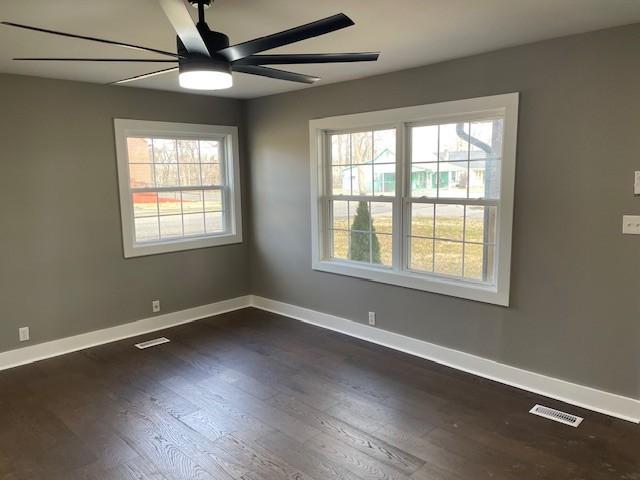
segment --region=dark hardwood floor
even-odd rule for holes
[[[640,426],[579,409],[443,367],[436,364],[258,310],[247,309],[144,336],[142,340],[166,335],[172,342],[141,351],[132,347],[140,339],[126,340],[0,372],[0,479],[147,479],[340,480],[581,479],[640,479]],[[533,403],[542,403],[586,417],[578,430],[527,414]]]

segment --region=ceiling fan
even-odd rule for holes
[[[198,21],[195,25],[183,0],[158,0],[165,13],[177,34],[177,53],[94,37],[71,34],[10,22],[0,22],[5,25],[45,33],[97,42],[172,57],[168,59],[76,58],[13,58],[19,61],[67,61],[112,62],[177,63],[176,66],[116,81],[110,84],[121,84],[175,71],[179,71],[179,84],[183,89],[212,90],[230,88],[233,84],[231,72],[237,72],[308,84],[318,81],[318,77],[267,67],[263,65],[299,64],[374,61],[378,60],[379,52],[300,54],[255,54],[325,34],[354,25],[353,21],[342,13],[283,31],[230,46],[228,36],[220,32],[212,31],[205,21],[205,8],[211,5],[214,0],[188,0],[198,11]]]

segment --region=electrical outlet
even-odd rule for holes
[[[627,234],[638,235],[640,234],[640,216],[628,215],[623,215],[623,234]]]
[[[636,195],[640,195],[640,171],[635,171],[634,193]]]
[[[376,322],[376,316],[375,312],[368,312],[368,321],[369,325],[374,326],[375,326]]]
[[[24,341],[28,341],[30,338],[30,334],[29,327],[22,327],[20,328],[19,329],[19,339],[21,342]]]
[[[160,312],[161,308],[160,305],[160,300],[153,300],[152,303],[152,309],[153,313],[157,313]]]

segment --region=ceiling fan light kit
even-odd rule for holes
[[[211,6],[212,0],[188,0],[198,11],[198,23],[194,24],[184,0],[157,0],[177,34],[177,53],[93,37],[73,34],[9,22],[0,22],[5,25],[39,32],[118,46],[172,57],[172,60],[163,59],[73,58],[13,58],[18,61],[67,61],[81,62],[91,61],[106,62],[177,63],[177,67],[167,68],[117,81],[112,84],[122,84],[178,70],[180,87],[195,90],[218,90],[233,87],[232,72],[236,72],[308,84],[318,81],[318,77],[267,67],[263,65],[377,61],[380,52],[350,53],[292,54],[255,55],[262,52],[322,35],[354,25],[353,21],[342,13],[277,33],[230,46],[228,35],[210,30],[205,21],[205,9]]]
[[[183,88],[197,90],[217,90],[230,88],[233,84],[233,79],[229,65],[211,61],[211,59],[189,59],[187,60],[181,60],[179,64],[179,85]]]

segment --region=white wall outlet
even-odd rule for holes
[[[640,171],[635,171],[634,193],[636,195],[640,195]]]
[[[375,326],[376,322],[376,316],[375,312],[368,312],[368,321],[369,325],[374,326]]]
[[[627,234],[640,235],[640,216],[628,215],[623,215],[623,234]]]
[[[28,341],[30,338],[30,332],[29,327],[22,327],[20,328],[19,329],[19,339],[21,342],[24,341]]]
[[[161,308],[160,305],[160,300],[153,300],[152,303],[152,309],[153,313],[157,313],[160,312]]]

